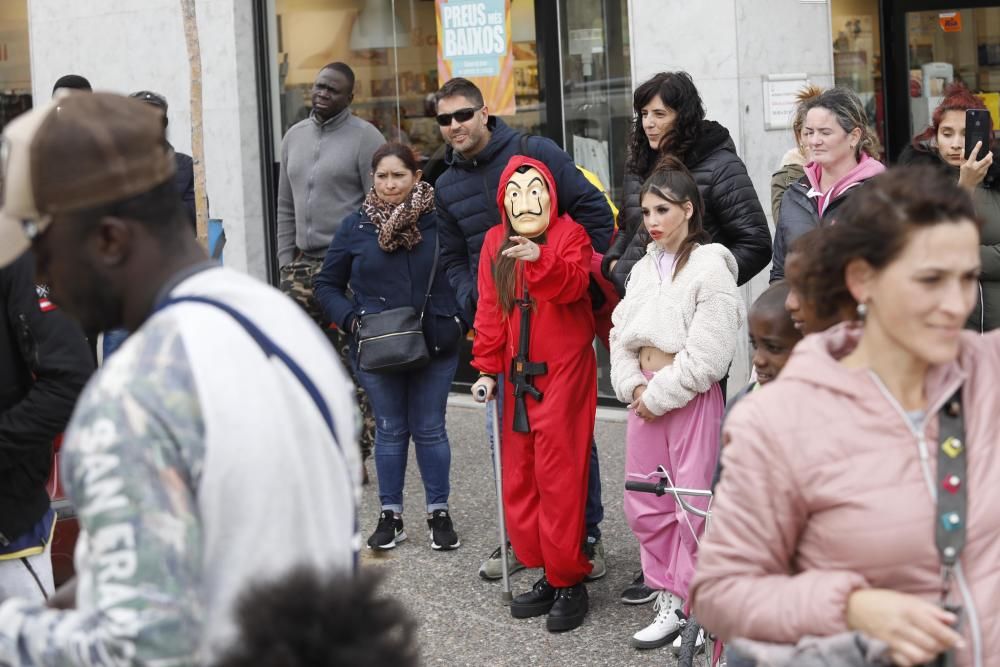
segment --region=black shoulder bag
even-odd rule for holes
[[[430,356],[423,329],[423,320],[436,272],[439,254],[438,238],[435,234],[434,257],[423,304],[419,315],[411,305],[360,316],[356,335],[357,345],[357,363],[361,370],[377,373],[397,373],[421,368],[429,362]]]

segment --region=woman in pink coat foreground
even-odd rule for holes
[[[920,665],[952,650],[958,665],[1000,665],[1000,388],[1000,337],[961,330],[978,297],[979,227],[970,199],[960,188],[924,168],[902,168],[874,178],[848,201],[825,236],[809,288],[815,298],[838,301],[848,294],[858,303],[859,323],[843,324],[800,341],[778,379],[739,403],[725,423],[724,474],[714,504],[711,534],[703,541],[691,596],[696,617],[720,636],[794,645],[806,636],[828,637],[853,631],[888,645],[887,658],[898,665]],[[965,437],[945,438],[957,419],[946,414],[958,389]],[[954,556],[955,567],[941,568]]]

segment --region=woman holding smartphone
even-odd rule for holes
[[[954,84],[945,91],[945,97],[933,113],[931,125],[913,139],[913,143],[905,148],[899,159],[900,164],[929,164],[945,170],[964,188],[971,193],[976,212],[983,221],[980,250],[982,265],[977,303],[966,326],[982,333],[1000,327],[1000,177],[1000,165],[994,166],[992,151],[980,141],[970,141],[973,137],[971,131],[967,140],[967,116],[986,126],[985,137],[992,137],[992,122],[984,102],[961,84]]]

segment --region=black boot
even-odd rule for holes
[[[580,626],[589,609],[589,602],[587,590],[582,582],[570,587],[557,589],[556,599],[549,612],[547,620],[547,629],[551,632],[558,632],[572,630]]]
[[[552,607],[556,599],[557,589],[553,588],[543,575],[534,585],[530,591],[517,596],[511,601],[510,610],[513,618],[529,618],[547,614]]]

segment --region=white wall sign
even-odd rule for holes
[[[807,73],[792,73],[790,74],[770,74],[762,76],[763,84],[764,124],[766,130],[775,130],[792,128],[792,116],[795,110],[797,93],[810,84]]]

